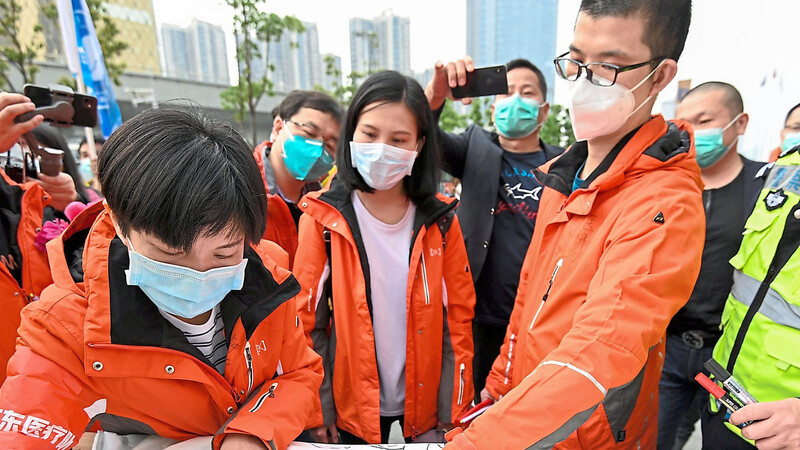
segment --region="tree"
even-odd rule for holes
[[[490,104],[490,98],[478,97],[473,99],[468,116],[468,118],[472,123],[481,127],[485,127],[492,124],[491,113],[486,109]]]
[[[17,91],[16,86],[11,82],[9,70],[13,68],[20,73],[25,84],[34,83],[36,74],[40,69],[34,64],[34,60],[38,55],[39,51],[44,48],[44,41],[42,33],[42,25],[38,22],[33,29],[33,38],[27,43],[22,41],[19,28],[22,10],[21,4],[16,0],[0,0],[0,40],[3,44],[0,49],[0,86],[4,86],[13,91]],[[53,5],[48,5],[51,7],[43,8],[43,12],[50,18],[54,18],[57,14]]]
[[[324,57],[325,69],[325,74],[334,80],[329,90],[319,84],[315,84],[314,89],[321,92],[328,94],[340,104],[347,107],[352,99],[361,81],[365,76],[359,72],[351,72],[347,77],[347,83],[342,83],[342,71],[336,65],[334,56],[329,54]]]
[[[439,120],[439,125],[442,130],[446,132],[458,132],[462,131],[466,128],[468,120],[467,116],[462,114],[458,113],[453,105],[453,102],[445,101]]]
[[[552,105],[550,111],[548,118],[542,127],[540,134],[541,139],[546,142],[551,144],[560,146],[565,148],[575,142],[573,130],[568,109],[560,105]]]
[[[256,107],[264,95],[270,96],[274,95],[274,85],[269,78],[269,72],[275,70],[275,66],[269,63],[269,43],[279,41],[284,32],[301,32],[305,30],[301,21],[292,16],[282,16],[272,13],[263,12],[258,8],[265,4],[267,0],[225,0],[226,3],[234,9],[234,32],[237,44],[236,55],[239,77],[238,84],[227,89],[220,94],[223,108],[235,111],[235,119],[241,123],[248,114],[250,116],[252,128],[252,142],[257,143]],[[253,66],[255,61],[263,58],[266,67],[263,73],[255,73]],[[259,43],[265,44],[263,53],[259,51]]]

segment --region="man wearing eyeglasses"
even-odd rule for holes
[[[450,432],[448,448],[577,448],[608,449],[617,447],[651,449],[656,447],[658,412],[657,388],[663,362],[664,336],[669,320],[689,298],[699,271],[705,231],[700,172],[695,157],[690,126],[684,123],[671,123],[651,113],[655,97],[674,78],[690,24],[691,0],[582,0],[569,52],[555,59],[558,75],[569,82],[570,112],[577,141],[566,153],[536,171],[536,178],[544,185],[536,226],[521,273],[519,287],[505,342],[489,376],[483,396],[499,400],[462,433]]]
[[[289,254],[291,267],[298,244],[297,227],[302,213],[296,203],[308,192],[321,189],[320,180],[327,176],[333,165],[343,117],[342,109],[334,99],[323,93],[315,91],[293,91],[282,101],[274,118],[271,139],[260,144],[255,149],[254,156],[262,171],[268,194],[268,210],[267,227],[264,238],[277,243]]]

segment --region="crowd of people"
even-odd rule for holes
[[[290,92],[275,111],[270,139],[253,147],[231,126],[188,108],[151,109],[128,120],[105,141],[82,145],[76,160],[40,115],[19,123],[14,119],[36,108],[21,94],[0,93],[0,149],[9,161],[22,135],[33,131],[47,147],[66,149],[61,175],[16,179],[0,171],[0,293],[6,308],[0,327],[0,447],[71,449],[86,432],[157,435],[178,441],[209,435],[220,449],[284,449],[293,441],[351,445],[385,443],[397,422],[407,443],[446,443],[448,449],[596,448],[680,449],[701,419],[703,448],[800,448],[800,191],[800,104],[789,112],[770,164],[750,161],[736,151],[750,120],[738,89],[722,80],[698,84],[679,102],[674,121],[652,112],[656,97],[674,79],[690,26],[691,0],[582,0],[569,49],[546,68],[518,58],[506,64],[508,91],[492,99],[493,132],[472,124],[462,134],[444,133],[437,123],[444,106],[476,67],[470,57],[436,66],[427,87],[392,70],[373,74],[358,89],[346,110],[323,92]],[[566,150],[543,141],[539,133],[550,112],[544,70],[552,70],[570,86],[569,112],[577,142]],[[759,401],[726,407],[694,380],[712,357]],[[460,181],[460,201],[438,192],[442,170]]]

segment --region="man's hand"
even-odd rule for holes
[[[491,399],[495,402],[499,399],[494,398],[489,392],[487,388],[485,388],[481,391],[480,395],[481,401],[486,401],[487,399]]]
[[[63,211],[70,203],[79,199],[73,180],[69,174],[62,172],[58,175],[53,177],[40,173],[38,175],[38,182],[43,189],[51,196],[50,206],[58,210]]]
[[[318,443],[333,444],[339,444],[338,431],[334,423],[329,426],[324,426],[316,428],[310,430],[310,433],[313,440]]]
[[[0,153],[8,151],[19,139],[24,134],[32,130],[43,122],[44,119],[42,115],[38,115],[25,122],[17,124],[13,121],[17,116],[35,109],[35,105],[26,97],[20,94],[4,93],[0,93]]]
[[[254,436],[242,434],[228,434],[223,441],[221,446],[221,450],[263,450],[268,448],[260,439]]]
[[[466,56],[462,59],[451,62],[445,65],[439,60],[435,65],[433,78],[426,87],[425,92],[427,98],[431,109],[436,110],[440,108],[447,98],[453,100],[451,89],[458,86],[465,86],[467,73],[475,70],[474,63],[471,57]],[[472,103],[472,98],[464,98],[460,100],[464,105]]]
[[[777,401],[758,403],[747,405],[732,414],[730,418],[731,423],[738,425],[747,421],[758,421],[742,428],[742,434],[745,438],[754,440],[758,449],[800,449],[800,399],[791,398]]]

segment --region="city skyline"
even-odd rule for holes
[[[164,64],[164,72],[166,76],[220,84],[229,84],[228,61],[225,39],[225,34],[222,27],[207,22],[194,19],[188,27],[182,27],[172,24],[163,24],[161,28],[161,46]]]
[[[372,19],[357,17],[350,18],[349,23],[350,55],[350,70],[354,72],[366,73],[381,69],[394,70],[411,76],[410,49],[410,18],[395,15],[392,10],[387,10]]]

